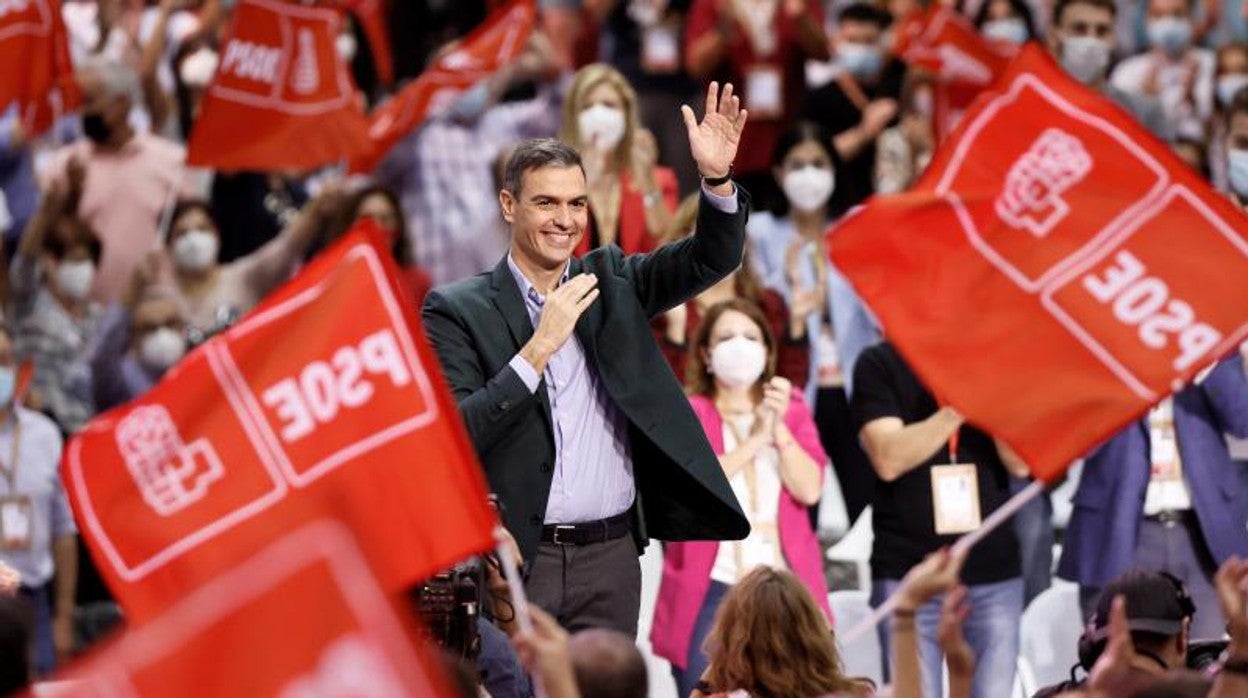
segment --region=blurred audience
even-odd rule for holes
[[[78,215],[98,234],[104,251],[93,288],[93,297],[103,302],[119,301],[131,274],[158,238],[161,219],[175,198],[193,194],[192,178],[184,168],[184,148],[171,141],[136,130],[127,119],[139,92],[138,77],[132,69],[121,63],[92,59],[79,65],[79,81],[83,92],[82,125],[85,137],[55,152],[47,171],[48,184],[67,179],[70,159],[76,160],[85,169]]]
[[[787,379],[800,389],[804,386],[808,376],[809,349],[804,326],[794,323],[784,299],[775,289],[764,286],[756,274],[747,248],[742,264],[737,271],[706,290],[687,303],[674,307],[653,321],[660,348],[676,376],[683,381],[687,373],[689,340],[696,332],[708,308],[733,299],[741,299],[757,305],[777,342],[775,374]],[[663,242],[668,242],[692,236],[695,227],[699,195],[690,195],[678,208],[673,221],[674,234]]]
[[[671,214],[677,203],[678,185],[672,169],[658,166],[658,146],[653,134],[641,126],[636,93],[621,73],[606,64],[597,63],[584,67],[573,77],[563,108],[563,120],[559,133],[560,139],[572,145],[580,153],[587,181],[590,207],[590,226],[577,248],[578,256],[596,247],[615,244],[628,254],[652,250],[671,224]]]

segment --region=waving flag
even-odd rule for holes
[[[68,40],[58,0],[20,0],[0,3],[0,66],[5,66],[0,71],[0,114],[16,102],[23,125],[29,135],[38,135],[50,127],[57,117],[78,108],[82,98],[75,79],[69,52]]]
[[[240,560],[234,569],[187,593],[165,613],[140,627],[131,626],[63,677],[64,695],[137,698],[165,696],[304,698],[310,696],[351,696],[359,698],[419,698],[457,695],[443,682],[436,659],[414,639],[408,611],[397,606],[377,581],[349,529],[329,519],[312,522],[285,533],[255,556]]]
[[[1043,480],[1055,478],[1073,461],[1234,347],[1248,334],[1248,243],[1244,215],[1118,107],[1069,78],[1041,48],[1028,45],[984,99],[980,100],[937,153],[927,171],[907,194],[875,198],[828,233],[832,258],[880,319],[887,334],[938,398],[1011,445]]]
[[[390,101],[380,106],[371,114],[368,134],[372,144],[368,153],[352,161],[351,172],[370,172],[397,142],[421,124],[428,115],[449,106],[466,90],[494,73],[515,58],[523,48],[535,22],[536,10],[533,0],[514,0],[507,5],[494,12],[451,51],[444,55]]]
[[[228,37],[223,44],[218,72],[206,92],[188,144],[188,165],[226,170],[307,170],[353,158],[368,150],[367,122],[346,66],[334,48],[341,21],[340,10],[275,0],[240,0],[234,9]]]
[[[1017,51],[1016,47],[985,39],[964,16],[943,5],[934,5],[927,10],[914,12],[901,24],[894,53],[910,66],[930,73],[934,76],[933,131],[939,139],[947,136],[976,97],[1002,75]]]
[[[61,474],[82,533],[103,575],[132,622],[153,618],[192,589],[235,567],[238,561],[302,522],[329,516],[354,530],[387,592],[402,588],[469,555],[490,548],[496,519],[487,504],[484,476],[411,307],[401,304],[396,269],[376,230],[354,233],[318,258],[236,325],[192,352],[146,395],[91,422],[67,446]]]

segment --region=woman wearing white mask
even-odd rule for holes
[[[128,312],[119,308],[112,309],[102,324],[106,326],[98,348],[92,359],[94,397],[98,409],[102,412],[139,397],[159,381],[165,373],[179,362],[188,350],[185,315],[179,295],[169,285],[155,284],[144,289]]]
[[[809,409],[787,380],[773,376],[777,345],[759,308],[746,301],[732,300],[711,307],[691,342],[687,385],[691,403],[751,525],[751,534],[743,541],[669,543],[664,550],[664,570],[650,639],[656,654],[671,661],[680,695],[689,695],[708,665],[702,649],[717,609],[729,589],[757,566],[790,570],[802,580],[830,621],[820,549],[804,509],[819,498],[825,456]]]
[[[87,224],[74,215],[77,177],[71,176],[69,188],[55,185],[46,193],[40,209],[29,223],[13,260],[10,277],[15,325],[14,349],[19,360],[31,360],[35,369],[31,395],[32,405],[50,414],[67,434],[76,431],[94,414],[89,360],[97,339],[102,308],[90,299],[95,274],[102,252],[101,241]]]
[[[931,75],[915,71],[907,74],[903,86],[901,100],[901,113],[898,123],[881,133],[876,152],[875,175],[875,191],[880,194],[893,194],[906,190],[927,167],[934,150],[934,137],[932,123],[934,100],[934,87]]]
[[[1217,49],[1215,57],[1215,92],[1216,100],[1215,117],[1211,121],[1208,142],[1208,162],[1210,166],[1212,181],[1219,190],[1226,191],[1230,188],[1227,177],[1225,144],[1226,134],[1226,117],[1236,94],[1248,87],[1248,43],[1237,41],[1222,45]]]
[[[575,253],[579,256],[596,247],[615,243],[627,254],[652,250],[668,226],[679,195],[674,171],[658,165],[657,146],[653,135],[640,125],[635,91],[620,72],[605,64],[592,64],[581,69],[574,77],[564,104],[560,138],[575,147],[582,156],[589,192],[591,216],[590,227]]]
[[[989,0],[981,5],[973,22],[984,38],[1012,45],[1021,45],[1035,38],[1036,33],[1030,7],[1022,0]]]
[[[1248,91],[1240,91],[1227,107],[1225,119],[1226,136],[1225,141],[1227,174],[1228,178],[1229,194],[1233,201],[1242,209],[1248,210]]]
[[[1124,93],[1156,98],[1160,104],[1170,131],[1173,135],[1203,138],[1214,104],[1214,59],[1211,52],[1198,46],[1194,40],[1193,5],[1190,0],[1147,0],[1147,32],[1150,48],[1147,52],[1126,58],[1114,68],[1110,80],[1112,86]]]
[[[196,34],[188,37],[178,45],[170,60],[172,70],[173,94],[176,110],[178,136],[183,140],[188,139],[203,96],[216,73],[219,63],[219,56],[216,40],[209,34]]]
[[[786,197],[769,211],[752,215],[747,227],[754,269],[765,285],[780,291],[788,302],[792,325],[790,336],[807,336],[810,350],[809,373],[805,388],[806,403],[813,405],[822,441],[835,466],[851,522],[871,500],[874,478],[873,471],[858,446],[847,398],[852,362],[860,351],[880,339],[874,322],[843,277],[829,263],[824,237],[833,221],[834,193],[841,164],[822,128],[804,121],[782,136],[773,157],[773,173]]]
[[[156,280],[172,278],[172,285],[184,304],[191,333],[197,341],[218,331],[247,312],[279,284],[289,278],[301,262],[303,255],[328,215],[327,195],[311,202],[279,235],[254,252],[226,264],[219,264],[220,235],[207,202],[200,200],[182,200],[174,208],[165,249],[149,256],[136,272],[131,293],[136,295]]]

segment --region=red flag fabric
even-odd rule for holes
[[[240,696],[351,696],[369,698],[453,696],[436,663],[414,642],[408,613],[395,608],[392,598],[378,584],[349,530],[331,519],[304,524],[213,581],[189,593],[165,613],[146,625],[130,629],[69,672],[58,687],[65,695],[136,698],[163,696],[235,697]]]
[[[493,12],[484,23],[475,29],[452,51],[443,56],[392,99],[374,110],[370,117],[369,135],[372,145],[367,154],[352,161],[351,172],[364,173],[372,170],[397,142],[421,124],[428,114],[447,107],[464,91],[492,74],[515,58],[523,48],[535,22],[536,12],[534,0],[514,0],[508,5]]]
[[[1248,333],[1248,296],[1242,289],[1248,274],[1248,244],[1244,216],[1115,104],[1070,79],[1045,51],[1034,45],[1026,47],[998,84],[974,106],[909,193],[874,198],[828,233],[832,258],[883,323],[884,330],[936,396],[1012,446],[1042,479],[1054,479],[1072,462],[1235,345]]]
[[[487,505],[484,477],[412,308],[401,305],[396,269],[375,226],[355,232],[319,257],[240,322],[195,350],[144,397],[95,419],[69,443],[62,464],[62,477],[82,533],[108,585],[133,621],[150,619],[192,588],[233,567],[238,559],[301,521],[333,515],[356,531],[387,590],[401,588],[473,553],[490,548],[496,518]]]
[[[934,92],[933,132],[940,138],[947,137],[976,96],[995,81],[1006,69],[1017,52],[1017,47],[1001,42],[990,41],[982,37],[966,17],[943,5],[935,5],[925,11],[915,11],[903,23],[893,52],[911,67],[928,71],[935,77]]]
[[[341,21],[341,10],[324,7],[310,7],[282,0],[239,0],[232,16],[228,38],[224,42],[217,74],[207,89],[188,144],[188,165],[226,170],[307,170],[353,158],[368,150],[367,122],[346,66],[334,48]]]
[[[6,66],[0,73],[0,113],[17,103],[23,126],[30,136],[38,135],[50,127],[57,117],[78,108],[81,102],[81,94],[74,77],[66,30],[62,19],[59,0],[12,0],[0,3],[0,66]]]
[[[387,86],[393,85],[395,77],[392,54],[387,27],[387,19],[388,3],[383,0],[342,0],[342,5],[352,13],[366,36],[378,75],[382,83]]]

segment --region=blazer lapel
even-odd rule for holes
[[[514,342],[513,352],[519,351],[533,336],[534,328],[518,286],[505,256],[495,268],[491,276],[492,301],[502,317]],[[536,391],[536,396],[543,406],[542,412],[548,431],[553,435],[553,420],[551,414],[551,407],[544,376],[539,376],[541,380]]]
[[[582,315],[578,320],[574,330],[575,337],[579,340],[585,354],[587,362],[595,368],[595,372],[601,377],[596,349],[594,328],[601,326],[599,320],[601,315],[603,299],[608,290],[604,286],[604,281],[600,276],[598,283],[599,296],[595,301]],[[574,278],[584,271],[584,265],[581,259],[573,258],[570,263],[569,278]]]

